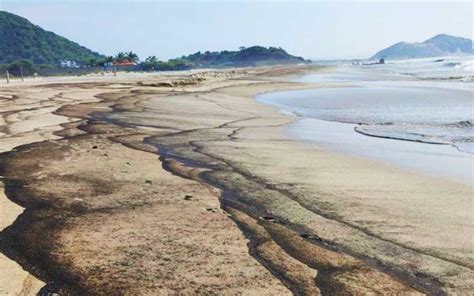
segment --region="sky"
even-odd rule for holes
[[[84,0],[80,1],[24,0],[0,0],[0,9],[25,17],[31,22],[106,55],[113,55],[120,51],[135,51],[142,59],[152,55],[164,60],[200,51],[235,50],[242,46],[256,45],[282,47],[292,54],[314,59],[368,58],[376,52],[399,41],[416,42],[425,40],[440,33],[469,38],[473,38],[473,2],[435,1],[305,1],[251,1],[247,0],[233,1],[190,1]]]

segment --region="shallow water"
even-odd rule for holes
[[[286,132],[288,136],[304,140],[308,140],[315,143],[319,146],[328,150],[353,156],[374,159],[378,161],[411,170],[419,171],[432,176],[440,176],[454,180],[466,184],[474,184],[474,158],[472,154],[464,153],[457,150],[447,145],[432,145],[418,142],[393,140],[384,138],[370,137],[354,132],[354,125],[345,123],[328,121],[311,118],[304,118],[289,126]]]
[[[468,81],[473,81],[474,77],[474,56],[470,55],[465,56],[449,56],[413,59],[391,60],[387,60],[385,64],[373,64],[373,62],[368,66],[366,61],[356,67],[360,68],[358,69],[369,70],[372,74],[398,76],[405,79],[410,77],[414,79],[431,80]],[[335,61],[327,62],[321,61],[320,64],[325,65],[350,65],[352,61]]]
[[[317,143],[332,150],[386,161],[402,166],[451,177],[464,182],[473,183],[473,155],[468,153],[474,153],[474,108],[473,83],[460,81],[423,81],[410,77],[395,76],[364,68],[363,67],[338,67],[332,72],[299,77],[299,81],[333,84],[340,87],[333,87],[263,94],[256,99],[261,102],[274,105],[287,112],[291,112],[301,118],[299,122],[289,127],[289,134],[307,140]],[[328,124],[323,121],[342,124]],[[361,142],[368,144],[361,146]]]
[[[473,81],[474,75],[474,56],[453,56],[451,57],[440,57],[417,59],[392,61],[388,61],[388,63],[382,65],[378,65],[377,68],[380,72],[407,75],[423,79],[461,80],[462,81]],[[365,66],[366,68],[371,66]]]
[[[474,120],[474,101],[470,90],[453,89],[400,81],[391,81],[386,83],[376,83],[360,85],[354,85],[342,88],[327,88],[266,94],[259,97],[260,101],[276,105],[286,110],[302,116],[332,121],[360,124],[356,130],[366,135],[441,144],[452,144],[461,149],[467,147],[456,143],[474,142],[474,130],[472,124]]]

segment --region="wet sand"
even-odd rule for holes
[[[305,75],[297,80],[330,84],[341,86],[314,89],[268,93],[257,97],[257,101],[275,106],[286,112],[293,112],[298,118],[297,122],[289,126],[286,134],[313,143],[325,149],[354,156],[378,160],[401,168],[418,171],[426,174],[445,177],[474,186],[474,157],[468,152],[474,136],[474,130],[471,125],[473,118],[474,103],[471,82],[422,81],[400,76],[379,75],[376,69],[363,71],[356,67],[338,67],[319,75]]]
[[[382,163],[431,176],[444,178],[467,185],[474,186],[474,158],[472,154],[460,151],[450,145],[429,144],[412,141],[399,140],[368,136],[357,132],[353,129],[358,125],[328,121],[311,118],[303,118],[292,124],[284,131],[285,135],[312,143],[319,147],[335,152],[357,157],[376,160]],[[473,210],[468,207],[465,211]]]
[[[421,294],[467,293],[472,290],[472,246],[458,240],[458,235],[472,233],[472,217],[464,221],[464,229],[450,219],[449,209],[439,215],[430,212],[430,203],[451,196],[450,202],[469,201],[473,190],[442,179],[426,177],[370,162],[338,155],[285,138],[281,131],[294,118],[280,114],[275,108],[258,104],[254,98],[256,94],[269,91],[315,87],[320,85],[287,82],[278,75],[302,71],[307,69],[255,69],[240,71],[220,71],[203,74],[182,73],[178,76],[160,76],[100,78],[100,82],[71,81],[58,84],[41,84],[41,92],[71,92],[76,99],[56,105],[55,115],[66,121],[49,121],[42,136],[49,141],[22,146],[0,155],[0,169],[8,198],[27,209],[13,225],[0,234],[0,250],[48,285],[44,290],[62,293],[110,294],[119,290],[129,294],[185,293],[202,294],[306,294]],[[409,199],[421,200],[425,212],[414,209],[407,213],[402,206]],[[33,85],[22,95],[32,96],[37,87]],[[171,79],[176,81],[171,84],[156,83]],[[428,220],[424,222],[426,212],[431,213]],[[14,93],[20,90],[3,88]],[[16,108],[14,101],[8,108]]]

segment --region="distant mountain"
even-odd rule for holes
[[[241,47],[239,51],[230,51],[210,52],[208,51],[203,53],[199,52],[186,56],[181,57],[179,60],[186,62],[193,68],[220,67],[234,67],[257,66],[281,64],[291,64],[304,63],[308,62],[304,58],[291,55],[281,48],[271,47],[254,46],[246,48]]]
[[[36,64],[58,64],[60,60],[74,60],[80,62],[86,62],[92,59],[103,58],[100,54],[92,51],[78,44],[56,34],[45,30],[40,27],[33,24],[24,18],[4,11],[0,11],[0,64],[10,63],[16,60],[23,59],[28,60]]]
[[[421,43],[414,43],[400,42],[393,45],[376,53],[371,59],[395,59],[418,58],[452,55],[463,55],[474,54],[472,44],[472,40],[464,38],[452,36],[444,34],[439,34]]]

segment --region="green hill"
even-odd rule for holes
[[[84,63],[92,59],[96,59],[103,57],[98,53],[90,50],[78,44],[56,34],[45,30],[38,26],[33,24],[24,18],[4,11],[0,11],[0,64],[5,64],[22,59],[27,60],[35,64],[58,64],[60,60],[73,60]]]
[[[247,48],[242,47],[239,51],[228,51],[197,53],[181,57],[181,60],[187,62],[194,68],[217,67],[232,67],[253,66],[257,66],[281,64],[294,64],[307,62],[305,59],[288,54],[284,49],[273,47],[252,46]]]

